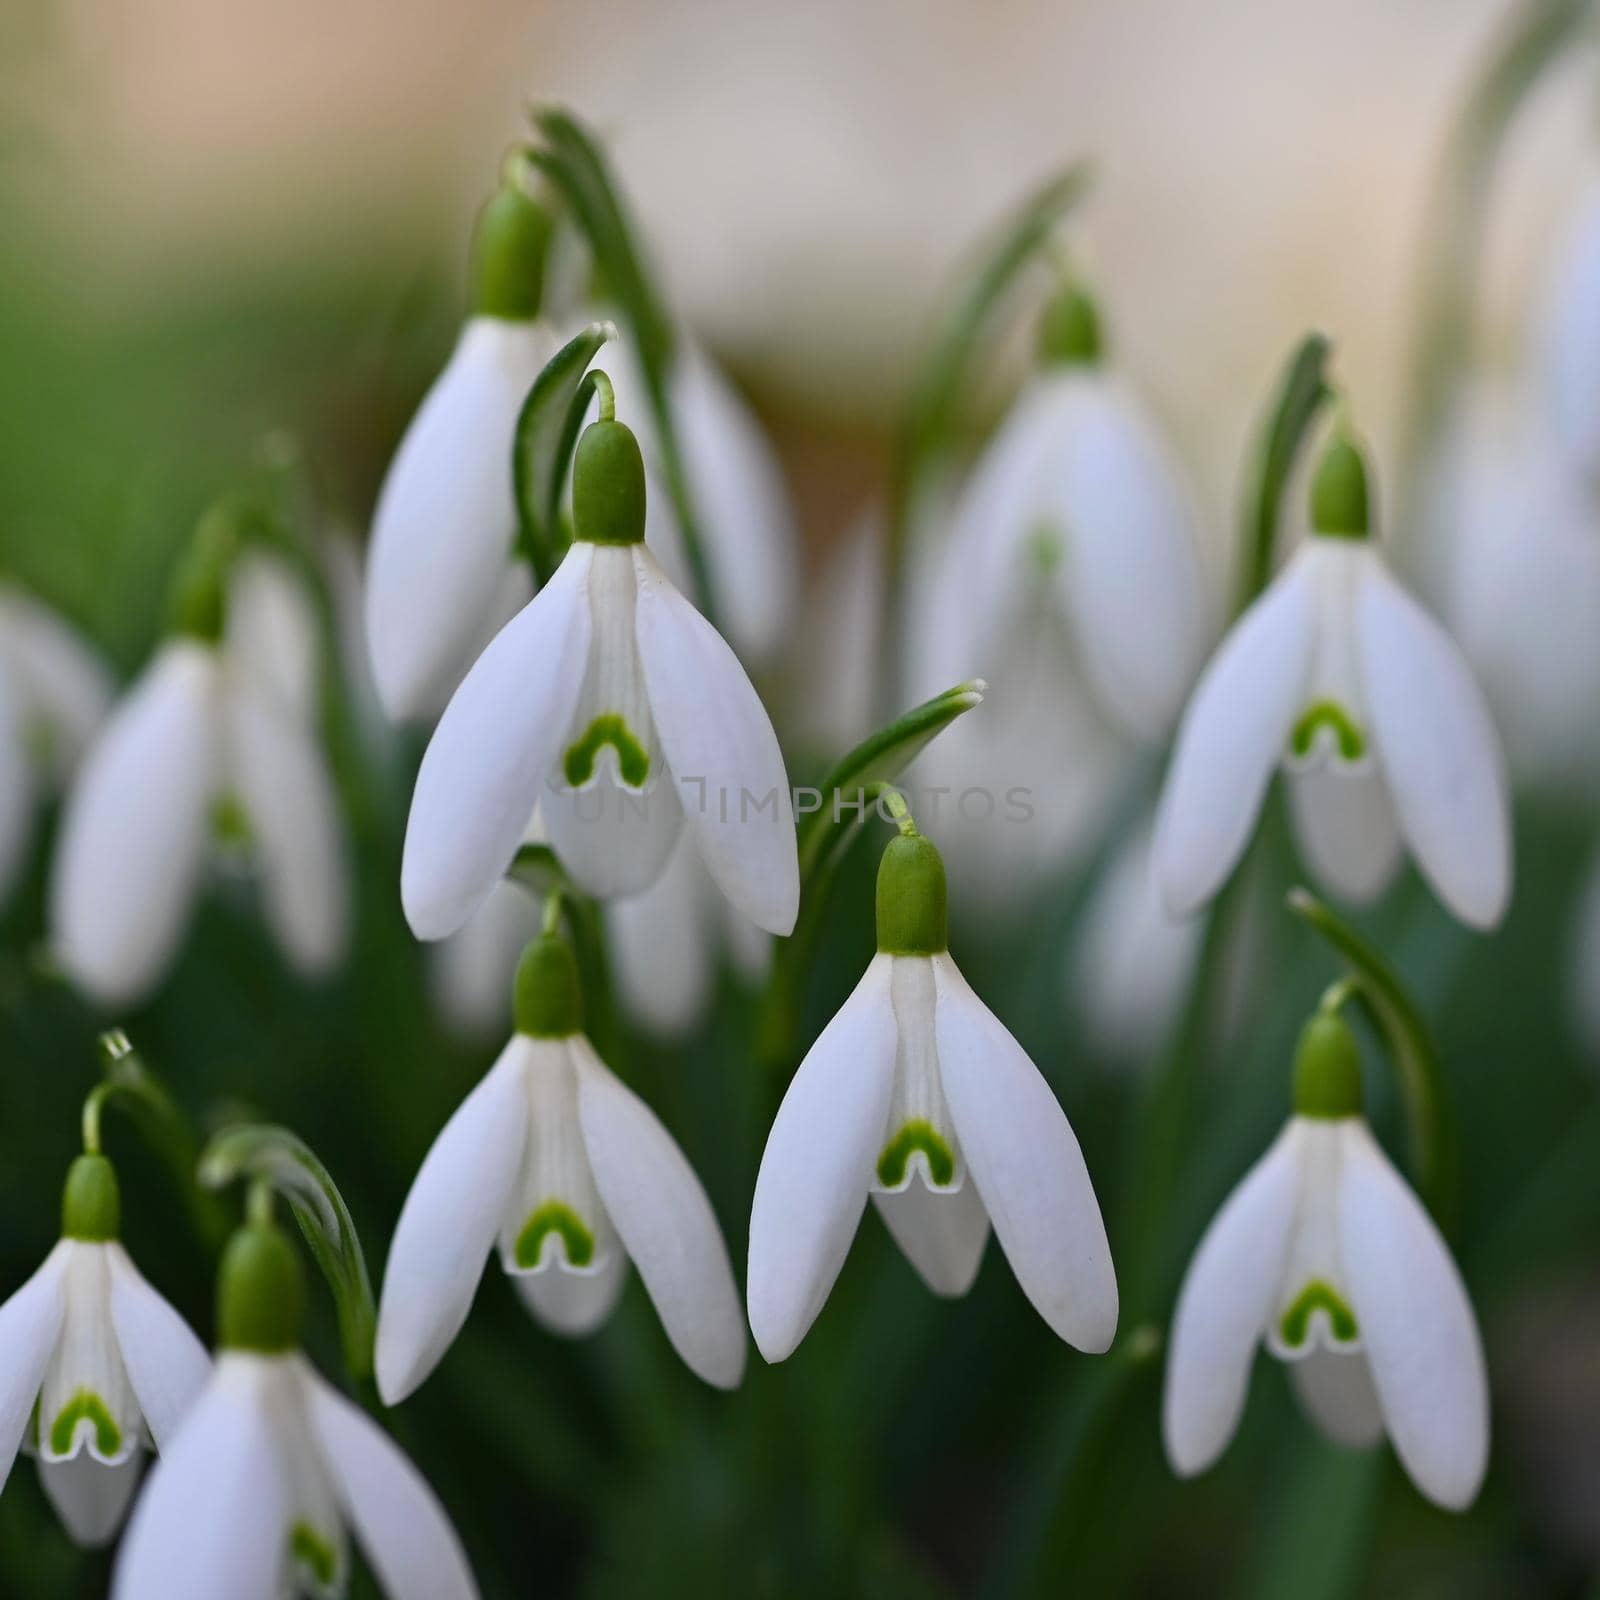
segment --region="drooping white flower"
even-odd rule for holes
[[[8,894],[28,843],[34,811],[40,792],[51,792],[68,780],[113,697],[110,678],[98,657],[65,623],[14,584],[0,584],[0,901]]]
[[[283,1233],[268,1223],[241,1228],[223,1261],[219,1289],[219,1349],[213,1374],[148,1479],[118,1554],[112,1600],[291,1600],[298,1595],[334,1600],[348,1592],[351,1531],[387,1600],[476,1600],[478,1591],[456,1533],[425,1480],[380,1427],[319,1377],[298,1350],[298,1326],[305,1292],[297,1263]]]
[[[1257,1346],[1288,1363],[1301,1406],[1328,1437],[1349,1447],[1371,1446],[1387,1433],[1409,1475],[1423,1493],[1443,1507],[1463,1510],[1474,1498],[1486,1468],[1489,1424],[1486,1368],[1472,1307],[1448,1249],[1425,1210],[1379,1148],[1361,1114],[1359,1063],[1350,1030],[1337,1017],[1318,1017],[1302,1041],[1295,1114],[1277,1140],[1235,1190],[1201,1241],[1182,1287],[1172,1327],[1163,1416],[1166,1451],[1175,1470],[1186,1476],[1202,1471],[1223,1452],[1238,1423]]]
[[[1465,923],[1492,928],[1504,913],[1512,885],[1509,801],[1500,748],[1487,707],[1453,641],[1392,576],[1368,534],[1365,470],[1355,446],[1340,436],[1326,452],[1313,488],[1313,531],[1264,594],[1242,617],[1207,667],[1184,715],[1161,803],[1155,849],[1156,874],[1170,914],[1186,916],[1216,893],[1244,852],[1274,771],[1285,770],[1295,831],[1313,873],[1347,901],[1368,901],[1388,886],[1405,846],[1439,898]]]
[[[342,828],[330,775],[313,731],[218,642],[214,631],[171,635],[119,703],[94,742],[70,793],[53,866],[50,893],[51,939],[68,975],[96,999],[108,1004],[137,1000],[158,982],[176,952],[199,891],[206,863],[223,846],[243,850],[260,879],[264,912],[288,959],[306,975],[322,975],[340,961],[347,941],[349,912]]]
[[[1600,398],[1593,378],[1600,361],[1600,183],[1592,183],[1578,205],[1553,267],[1538,328],[1538,343],[1535,357],[1548,421],[1556,442],[1574,469],[1593,483],[1600,483]]]
[[[935,1294],[964,1294],[976,1275],[991,1222],[1024,1293],[1057,1334],[1081,1350],[1104,1351],[1114,1336],[1118,1312],[1117,1287],[1104,1225],[1079,1145],[1052,1090],[1012,1036],[970,989],[946,950],[944,872],[932,844],[920,836],[891,842],[878,879],[878,952],[849,999],[820,1035],[795,1074],[770,1133],[757,1179],[750,1223],[748,1306],[751,1329],[766,1360],[782,1361],[797,1347],[826,1300],[871,1196],[900,1247]]]
[[[443,705],[480,649],[488,617],[503,613],[508,592],[525,601],[529,588],[525,566],[514,557],[518,520],[513,483],[513,442],[517,418],[532,385],[557,348],[555,332],[539,315],[549,223],[542,209],[513,183],[505,185],[480,216],[474,246],[476,277],[473,308],[448,363],[412,421],[387,475],[374,516],[367,570],[367,631],[377,689],[387,712],[398,720],[432,715]]]
[[[986,718],[968,720],[931,746],[918,769],[919,781],[961,794],[981,771],[988,799],[948,808],[979,891],[1003,899],[1037,877],[1038,868],[1072,862],[1098,833],[1114,800],[1131,741],[1159,740],[1177,714],[1204,651],[1209,623],[1187,494],[1165,446],[1134,396],[1103,368],[1094,307],[1081,292],[1070,288],[1053,303],[1044,321],[1040,365],[977,464],[958,503],[919,626],[908,630],[914,695],[977,672],[991,685]],[[1012,791],[1027,797],[1026,810],[1001,803]]]
[[[416,935],[435,940],[460,929],[506,872],[537,804],[558,854],[580,887],[600,896],[637,893],[659,877],[685,817],[717,886],[735,907],[768,932],[788,933],[798,907],[798,871],[792,805],[781,753],[767,714],[730,647],[673,586],[642,542],[645,482],[637,445],[623,424],[607,420],[592,425],[581,439],[573,473],[576,539],[550,583],[499,633],[454,695],[425,753],[413,798],[402,865],[402,899]]]
[[[41,1483],[74,1540],[89,1547],[105,1544],[115,1536],[141,1474],[145,1455],[153,1448],[166,1449],[210,1372],[205,1350],[183,1319],[144,1279],[119,1243],[116,1180],[108,1161],[93,1155],[80,1158],[69,1175],[64,1209],[64,1236],[33,1276],[0,1309],[0,1485],[10,1473],[18,1447],[37,1457]]]
[[[709,1384],[732,1389],[742,1378],[746,1341],[725,1244],[706,1194],[678,1146],[650,1109],[603,1064],[581,1030],[581,1009],[572,954],[560,936],[546,934],[529,946],[517,976],[517,1033],[435,1141],[404,1204],[390,1251],[379,1309],[375,1370],[381,1395],[392,1405],[411,1393],[431,1372],[464,1323],[491,1247],[535,1318],[559,1332],[577,1336],[598,1327],[616,1306],[630,1260],[636,1265],[670,1339],[685,1363]]]

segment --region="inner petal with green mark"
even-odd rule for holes
[[[959,1189],[965,1177],[958,1143],[942,1087],[934,1029],[935,985],[932,961],[924,956],[891,957],[890,997],[897,1029],[896,1057],[885,1136],[875,1167],[872,1188],[889,1193],[899,1192],[917,1176],[931,1190]]]
[[[914,1157],[921,1156],[926,1181],[932,1186],[943,1188],[951,1185],[955,1172],[954,1153],[938,1131],[929,1122],[919,1119],[902,1125],[885,1146],[877,1162],[878,1183],[887,1191],[902,1189],[909,1180],[909,1169]]]
[[[593,718],[580,737],[565,750],[562,760],[563,775],[572,788],[581,788],[592,779],[599,754],[608,745],[614,750],[619,775],[623,783],[634,789],[643,788],[650,774],[651,760],[647,750],[620,713],[607,712]]]
[[[122,1450],[123,1434],[108,1405],[97,1393],[85,1388],[77,1390],[57,1413],[50,1425],[46,1444],[48,1456],[55,1458],[66,1458],[74,1453],[80,1429],[85,1433],[95,1454],[104,1458],[115,1458]]]
[[[1322,1279],[1312,1279],[1303,1286],[1279,1319],[1276,1330],[1282,1345],[1291,1351],[1304,1348],[1319,1317],[1323,1319],[1329,1339],[1336,1344],[1348,1345],[1356,1342],[1359,1336],[1358,1321],[1348,1303],[1330,1283]]]
[[[339,1553],[335,1544],[304,1519],[294,1523],[289,1536],[290,1555],[292,1560],[320,1593],[337,1592],[340,1579]]]
[[[571,1207],[558,1200],[546,1200],[527,1217],[518,1235],[515,1246],[515,1259],[519,1268],[529,1272],[562,1259],[569,1268],[584,1269],[594,1264],[596,1249],[594,1234]]]
[[[1296,722],[1290,736],[1290,750],[1295,759],[1306,760],[1315,752],[1322,730],[1329,730],[1338,758],[1351,763],[1360,761],[1366,753],[1367,741],[1363,730],[1352,714],[1339,701],[1322,698],[1308,706]]]
[[[254,843],[254,832],[249,815],[238,796],[228,791],[218,795],[212,803],[209,820],[212,837],[219,846],[246,849]]]

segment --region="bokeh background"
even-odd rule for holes
[[[975,235],[1063,160],[1091,157],[1097,181],[1071,242],[1101,293],[1119,361],[1173,433],[1219,575],[1232,549],[1241,458],[1285,350],[1306,327],[1324,328],[1381,468],[1385,509],[1418,503],[1404,451],[1427,236],[1443,157],[1462,100],[1513,10],[1502,1],[1002,0],[988,4],[610,3],[8,0],[0,14],[0,566],[78,623],[129,676],[157,639],[168,577],[201,509],[278,439],[304,457],[330,523],[363,533],[384,465],[458,326],[468,224],[531,100],[567,102],[604,136],[677,311],[741,383],[781,450],[813,577],[882,488],[888,442],[948,276]],[[575,1346],[534,1329],[494,1271],[451,1358],[392,1422],[462,1528],[487,1596],[1019,1594],[1551,1596],[1589,1593],[1600,1558],[1600,1131],[1593,1060],[1574,1024],[1574,916],[1596,829],[1594,792],[1519,795],[1517,899],[1505,928],[1487,940],[1463,932],[1409,879],[1360,922],[1403,968],[1438,1031],[1459,1119],[1466,1182],[1456,1248],[1486,1331],[1496,1406],[1490,1482],[1464,1518],[1429,1509],[1386,1454],[1341,1454],[1308,1431],[1278,1370],[1261,1365],[1237,1444],[1201,1482],[1176,1484],[1158,1448],[1158,1363],[1109,1388],[1032,1315],[995,1248],[967,1300],[935,1302],[870,1219],[814,1333],[781,1370],[754,1364],[737,1396],[711,1394],[677,1365],[636,1282],[607,1330]],[[201,1122],[240,1106],[297,1128],[325,1158],[351,1204],[376,1276],[407,1184],[435,1131],[494,1053],[443,1027],[397,902],[398,848],[414,746],[345,753],[340,772],[357,830],[361,921],[349,970],[315,990],[292,979],[233,893],[211,897],[171,983],[136,1014],[97,1017],[53,976],[39,946],[44,858],[5,913],[0,958],[0,1288],[9,1293],[46,1252],[100,1027],[118,1021]],[[957,958],[1051,1078],[1083,1141],[1119,1249],[1154,1051],[1117,1060],[1082,1027],[1065,955],[1104,851],[993,919],[953,924]],[[1600,56],[1581,38],[1527,100],[1497,163],[1464,368],[1504,373],[1521,362],[1559,234],[1595,165]],[[1201,1226],[1283,1117],[1293,1034],[1334,966],[1273,904],[1294,863],[1271,841],[1259,981],[1193,1095],[1164,1270],[1172,1284]],[[751,1051],[756,999],[728,977],[714,1021],[673,1049],[626,1036],[620,1064],[660,1110],[706,1181],[741,1269],[749,1191],[784,1079]],[[129,1246],[150,1277],[208,1332],[211,1262],[161,1170],[115,1122]],[[23,1462],[0,1500],[0,1585],[31,1600],[104,1593],[107,1560],[71,1549]],[[809,1040],[871,950],[869,856],[845,872],[806,1004]],[[784,737],[797,782],[838,754],[810,727]],[[1391,1151],[1404,1145],[1380,1069],[1374,1118]],[[335,1329],[322,1297],[311,1342],[335,1371]]]

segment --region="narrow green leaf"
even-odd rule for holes
[[[514,436],[513,476],[522,540],[540,586],[548,582],[559,562],[564,546],[559,520],[562,489],[593,387],[588,368],[603,345],[617,334],[613,324],[594,322],[562,347],[538,375],[520,411]]]

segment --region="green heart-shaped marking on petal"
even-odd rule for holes
[[[1330,1284],[1323,1280],[1313,1279],[1305,1285],[1280,1320],[1279,1333],[1286,1347],[1297,1349],[1305,1343],[1313,1314],[1320,1309],[1327,1313],[1336,1343],[1351,1344],[1357,1339],[1359,1330],[1356,1317],[1347,1303]]]
[[[294,1523],[290,1536],[290,1553],[295,1562],[311,1575],[315,1582],[324,1589],[331,1588],[338,1579],[338,1558],[335,1546],[305,1521]]]
[[[1304,712],[1296,723],[1291,735],[1291,747],[1295,755],[1302,758],[1310,755],[1318,729],[1325,726],[1333,730],[1341,759],[1352,762],[1360,760],[1366,751],[1366,739],[1360,727],[1343,707],[1335,701],[1323,700],[1315,703]]]
[[[877,1166],[877,1173],[880,1183],[893,1190],[904,1182],[909,1161],[914,1152],[921,1151],[926,1158],[927,1168],[935,1186],[946,1187],[954,1177],[954,1156],[948,1144],[936,1129],[926,1120],[918,1119],[905,1123],[881,1152]]]
[[[91,1390],[81,1388],[68,1401],[57,1416],[50,1429],[50,1446],[52,1454],[65,1457],[71,1449],[80,1422],[87,1418],[93,1425],[96,1448],[102,1457],[116,1456],[122,1441],[121,1431],[103,1400]]]
[[[540,1264],[544,1239],[552,1233],[560,1235],[568,1265],[577,1268],[588,1266],[594,1258],[595,1242],[593,1234],[570,1207],[560,1201],[547,1201],[540,1205],[527,1219],[516,1241],[515,1258],[520,1267],[531,1270]]]
[[[616,751],[620,776],[625,784],[634,789],[641,789],[649,776],[650,757],[619,713],[605,713],[593,719],[580,739],[566,750],[563,762],[564,772],[569,785],[577,789],[590,780],[601,748],[608,744]]]

